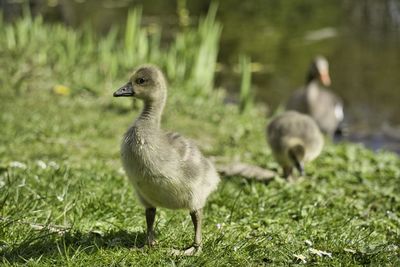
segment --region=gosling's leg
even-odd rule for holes
[[[190,212],[190,214],[194,227],[195,234],[194,239],[193,247],[198,248],[196,249],[201,248],[202,238],[202,234],[201,230],[202,224],[202,209],[198,209],[200,210],[197,210]]]
[[[153,246],[156,244],[155,237],[154,228],[154,224],[156,212],[156,208],[146,208],[145,213],[146,217],[147,229],[147,245],[152,246]]]
[[[198,209],[200,210],[195,210],[190,212],[190,214],[194,228],[195,233],[194,238],[194,242],[192,246],[187,249],[182,253],[185,255],[190,255],[188,256],[194,255],[201,252],[202,246],[202,234],[201,230],[202,224],[202,209]]]
[[[194,242],[192,246],[183,251],[174,249],[172,252],[173,255],[178,256],[186,255],[187,256],[192,256],[196,254],[201,252],[202,244],[202,235],[201,231],[202,219],[202,209],[198,209],[200,210],[195,210],[190,212],[190,214],[193,224],[195,233],[194,238]]]

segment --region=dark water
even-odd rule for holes
[[[253,85],[258,101],[266,102],[271,112],[284,102],[292,91],[303,84],[310,60],[317,54],[325,55],[330,62],[332,84],[331,89],[344,99],[346,122],[349,128],[349,134],[346,139],[356,142],[361,142],[374,149],[384,148],[400,153],[400,0],[255,0],[251,1],[225,0],[220,2],[217,18],[223,25],[219,58],[221,69],[217,76],[217,85],[225,88],[235,96],[239,88],[239,76],[234,70],[240,54],[250,55],[253,63]],[[157,23],[163,25],[165,42],[171,39],[183,24],[194,25],[199,17],[206,14],[211,1],[123,0],[91,0],[62,1],[30,1],[32,10],[44,14],[48,21],[62,21],[76,28],[89,22],[101,32],[105,32],[114,24],[124,25],[127,12],[132,7],[143,6],[143,24]],[[0,0],[7,17],[19,12],[18,7],[7,0]]]

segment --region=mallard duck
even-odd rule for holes
[[[270,122],[267,128],[267,139],[273,154],[278,163],[282,166],[284,178],[292,179],[293,166],[299,171],[300,175],[304,175],[304,164],[313,160],[319,155],[323,147],[324,139],[316,123],[310,116],[293,111],[287,111],[279,115]]]
[[[306,83],[304,87],[295,91],[290,97],[286,106],[286,110],[294,110],[311,116],[317,123],[322,132],[332,137],[336,131],[340,131],[339,127],[344,118],[343,109],[343,105],[341,99],[324,87],[330,86],[331,82],[329,74],[329,65],[327,60],[323,56],[318,56],[312,62],[307,76]]]
[[[124,135],[121,146],[121,156],[124,169],[140,201],[145,208],[147,227],[147,244],[151,246],[155,244],[154,230],[153,226],[157,207],[162,207],[170,209],[188,209],[195,229],[194,244],[182,253],[189,255],[193,254],[201,249],[202,236],[201,232],[202,210],[210,193],[216,189],[220,179],[211,161],[204,157],[194,143],[177,133],[167,133],[160,128],[161,118],[167,97],[167,84],[163,74],[157,66],[145,65],[137,68],[127,83],[114,93],[114,97],[132,97],[142,100],[144,104],[143,110]]]

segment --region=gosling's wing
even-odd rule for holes
[[[170,145],[177,151],[180,158],[180,165],[185,177],[189,179],[199,179],[208,185],[209,173],[215,171],[211,163],[208,159],[204,157],[193,141],[189,140],[177,133],[169,133],[166,135]],[[215,172],[215,177],[218,175]]]
[[[190,140],[175,132],[171,132],[166,134],[167,139],[169,144],[178,152],[181,161],[190,161],[194,162],[199,160],[203,157],[201,153],[195,144]]]

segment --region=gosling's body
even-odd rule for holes
[[[307,115],[302,114],[295,111],[287,111],[278,116],[270,122],[267,128],[267,139],[273,154],[278,163],[282,166],[285,178],[290,178],[292,174],[293,168],[297,168],[301,174],[303,173],[304,164],[313,160],[319,155],[323,147],[324,141],[323,137],[317,125],[313,119]]]
[[[185,209],[194,210],[201,209],[204,205],[208,196],[217,186],[219,179],[218,175],[210,161],[204,157],[193,143],[176,133],[165,133],[159,128],[154,126],[149,120],[153,119],[142,113],[132,126],[126,133],[121,146],[121,152],[123,165],[129,179],[133,185],[138,195],[140,200],[145,207],[163,207],[171,209]]]
[[[338,128],[344,117],[343,112],[343,105],[341,99],[333,93],[324,87],[330,85],[329,68],[327,60],[322,57],[316,57],[310,67],[305,86],[295,91],[288,100],[286,107],[287,110],[294,110],[304,114],[308,114],[315,120],[322,132],[332,137]]]
[[[189,210],[195,229],[194,245],[183,253],[188,254],[194,254],[201,246],[201,226],[202,210],[210,193],[215,190],[219,182],[219,177],[212,163],[204,157],[193,142],[176,133],[165,133],[160,126],[161,118],[167,96],[167,87],[165,79],[161,71],[156,66],[146,65],[138,68],[132,76],[129,82],[114,93],[114,96],[131,96],[143,100],[144,107],[140,115],[125,134],[121,146],[121,156],[124,169],[136,192],[140,201],[146,209],[147,235],[147,241],[150,246],[155,243],[153,226],[157,207],[163,207],[171,209],[185,209]]]

